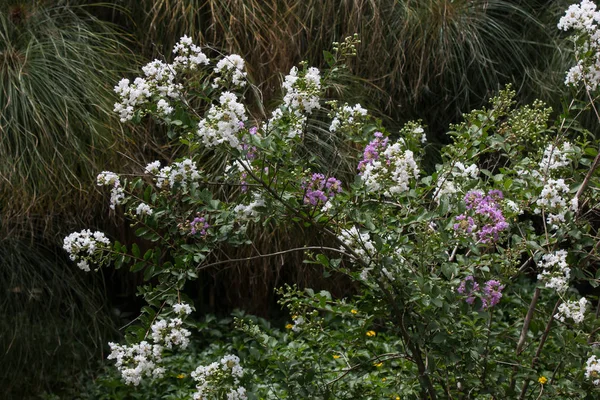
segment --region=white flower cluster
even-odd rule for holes
[[[241,218],[247,219],[256,217],[260,214],[257,208],[265,207],[265,201],[259,193],[253,193],[253,200],[250,204],[246,205],[242,204],[237,205],[232,211]]]
[[[550,143],[545,149],[542,160],[540,161],[539,166],[540,170],[545,173],[546,171],[555,170],[565,166],[569,165],[571,161],[569,158],[574,147],[568,142],[564,142],[561,147]]]
[[[337,238],[351,249],[364,261],[368,263],[370,259],[375,253],[376,249],[374,244],[371,240],[370,236],[368,232],[362,233],[354,226],[349,229],[343,229]],[[340,248],[345,251],[345,248],[341,246]]]
[[[109,343],[111,350],[111,354],[106,358],[116,360],[116,366],[120,372],[126,384],[139,385],[143,377],[154,378],[158,378],[162,377],[165,371],[160,365],[163,355],[164,348],[171,349],[175,346],[186,348],[189,344],[189,337],[191,334],[188,330],[182,327],[183,321],[179,318],[172,318],[168,320],[160,319],[151,326],[151,336],[153,343],[146,341],[130,345],[121,345],[114,343]],[[172,306],[175,313],[181,316],[186,315],[191,313],[191,307],[184,303],[179,303]]]
[[[212,105],[208,112],[207,117],[200,121],[199,125],[198,134],[206,147],[213,147],[226,142],[233,148],[241,149],[240,139],[237,134],[243,129],[246,118],[246,111],[244,105],[238,102],[237,96],[230,92],[223,92],[219,99],[220,106]]]
[[[599,27],[600,19],[600,12],[596,10],[596,4],[588,0],[582,0],[580,4],[570,5],[565,14],[559,21],[558,28],[566,31],[571,29],[576,30],[578,34],[586,36],[586,44],[581,48],[576,49],[577,53],[578,63],[569,70],[565,82],[567,84],[576,84],[584,82],[588,90],[595,90],[600,83],[600,31]],[[587,56],[589,50],[591,50],[591,57]]]
[[[185,34],[174,47],[173,52],[176,56],[172,65],[175,70],[183,70],[187,69],[192,70],[196,70],[201,64],[208,65],[209,61],[208,57],[202,52],[200,47],[193,44],[192,39]]]
[[[306,115],[311,114],[313,110],[319,108],[319,98],[321,91],[321,83],[320,72],[317,68],[311,67],[300,77],[297,67],[293,67],[288,75],[286,76],[282,86],[285,92],[283,102],[283,106],[274,110],[271,117],[262,127],[263,131],[268,132],[274,129],[278,129],[285,132],[288,138],[300,137],[307,119]]]
[[[438,179],[436,183],[436,188],[434,194],[434,201],[439,205],[440,201],[443,196],[451,196],[454,194],[458,193],[458,189],[455,184],[453,180],[446,174],[438,173]]]
[[[286,93],[283,99],[285,105],[295,114],[299,116],[303,112],[311,114],[314,109],[319,109],[319,97],[321,89],[321,80],[319,68],[310,67],[303,76],[299,76],[297,67],[292,67],[289,74],[285,78],[284,82],[282,86],[285,89]]]
[[[168,320],[164,319],[160,319],[151,326],[152,334],[152,338],[154,342],[164,345],[167,349],[171,349],[175,346],[178,346],[184,349],[189,345],[189,337],[192,333],[190,331],[182,327],[183,321],[179,318],[173,318]]]
[[[147,102],[151,96],[150,87],[144,78],[137,77],[131,85],[129,79],[123,79],[114,87],[114,91],[120,98],[120,102],[114,103],[114,111],[118,113],[122,123],[132,119],[136,107]]]
[[[141,216],[139,217],[147,216],[151,216],[153,212],[152,208],[148,205],[144,203],[141,203],[137,206],[136,211],[136,215]]]
[[[538,263],[538,267],[542,269],[542,271],[537,277],[538,280],[544,283],[546,288],[554,289],[559,293],[564,293],[568,288],[568,281],[570,277],[570,269],[566,261],[567,253],[565,250],[559,250],[550,254],[545,254]]]
[[[335,132],[340,129],[345,130],[359,125],[363,118],[367,116],[367,110],[363,108],[360,104],[356,104],[353,108],[347,104],[346,104],[336,111],[336,112],[329,128],[330,132]]]
[[[166,166],[160,169],[160,162],[156,161],[149,164],[145,167],[145,172],[153,175],[157,186],[162,189],[173,188],[178,185],[183,189],[199,187],[198,181],[200,178],[200,174],[197,169],[196,164],[190,159],[185,159],[180,162],[176,162],[169,166]]]
[[[466,178],[477,179],[480,171],[476,164],[472,164],[467,167],[461,162],[456,162],[454,165],[455,169],[452,174],[453,176],[458,177]]]
[[[589,379],[593,379],[593,385],[600,385],[600,362],[595,355],[594,355],[587,359],[586,366],[585,378]]]
[[[509,199],[505,200],[505,204],[509,211],[519,215],[523,214],[523,210],[518,204],[511,200],[507,200]]]
[[[539,207],[534,209],[534,213],[539,214],[544,210],[547,216],[546,219],[547,223],[554,229],[558,228],[558,223],[565,223],[565,213],[570,210],[576,212],[578,208],[577,198],[573,198],[569,203],[567,208],[567,199],[563,196],[569,193],[569,187],[565,184],[564,179],[548,179],[548,180],[535,204]]]
[[[584,296],[578,301],[566,301],[560,305],[558,309],[558,313],[554,316],[558,321],[565,322],[565,318],[570,318],[577,324],[581,323],[585,317],[585,313],[587,306],[588,302]]]
[[[139,385],[143,377],[154,378],[161,378],[166,370],[158,365],[162,359],[162,355],[163,347],[156,344],[151,344],[146,341],[141,342],[130,346],[113,343],[109,343],[111,351],[107,358],[116,360],[116,366],[120,372],[126,384]]]
[[[90,271],[89,265],[88,261],[97,261],[101,251],[111,245],[110,242],[102,232],[97,231],[92,233],[89,229],[78,232],[74,232],[64,238],[63,245],[63,249],[68,252],[71,261],[77,261],[77,266],[84,271]]]
[[[409,150],[403,151],[401,141],[387,147],[383,153],[383,158],[371,162],[366,164],[361,174],[361,178],[369,192],[374,193],[378,193],[383,189],[383,194],[388,197],[408,191],[410,189],[409,185],[412,178],[417,178],[420,172],[413,156],[413,152]]]
[[[247,73],[244,71],[245,67],[245,62],[243,58],[236,54],[231,54],[221,59],[217,64],[213,72],[220,74],[221,76],[214,79],[212,87],[217,88],[224,83],[230,83],[235,87],[244,87],[246,84],[246,79]]]
[[[302,316],[294,316],[293,319],[294,323],[291,329],[295,332],[299,332],[302,330],[302,326],[304,325],[306,321],[305,320]]]
[[[119,114],[122,123],[132,119],[136,110],[153,100],[156,104],[156,108],[159,114],[164,117],[173,113],[174,109],[170,104],[168,100],[179,98],[183,86],[174,82],[178,73],[188,70],[195,70],[201,64],[208,64],[209,60],[199,47],[193,44],[191,38],[184,35],[175,46],[173,52],[176,56],[172,65],[156,59],[142,67],[145,77],[137,77],[132,84],[129,79],[122,79],[114,89],[115,93],[119,96],[119,102],[115,103],[113,110]]]
[[[169,108],[168,103],[165,99],[169,98],[174,99],[178,98],[182,89],[182,85],[174,83],[176,72],[174,67],[159,60],[154,60],[142,68],[152,92],[159,97],[157,105],[159,111]],[[164,111],[166,114],[170,114],[173,109]]]
[[[427,136],[423,128],[424,127],[418,126],[412,132],[418,135],[419,133],[421,136],[420,141],[422,144],[426,144],[427,142]]]
[[[172,307],[175,313],[181,315],[188,315],[192,313],[192,309],[189,304],[183,303],[176,303]]]
[[[211,394],[222,387],[227,381],[231,381],[236,388],[232,388],[227,394],[227,400],[247,400],[246,390],[243,386],[239,386],[240,380],[244,373],[243,368],[241,367],[239,358],[234,355],[226,355],[218,362],[214,362],[207,366],[200,366],[190,374],[197,383],[196,387],[197,391],[192,398],[195,400],[205,400],[209,399]]]
[[[124,199],[125,195],[118,175],[112,172],[108,171],[102,171],[97,177],[97,186],[111,186],[111,191],[110,208],[114,210],[117,205],[122,203]]]
[[[267,123],[263,125],[262,130],[265,131],[269,131],[273,128],[278,128],[286,131],[288,139],[289,138],[301,137],[307,118],[303,115],[298,115],[288,112],[285,113],[281,108],[278,108],[273,111],[272,116]]]

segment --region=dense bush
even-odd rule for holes
[[[266,117],[243,104],[248,87],[243,59],[237,55],[216,56],[206,53],[185,35],[175,46],[173,63],[154,60],[143,68],[144,77],[119,82],[115,89],[121,100],[114,106],[122,121],[137,121],[151,115],[189,147],[187,157],[166,165],[160,160],[148,164],[139,177],[101,172],[96,183],[110,188],[110,209],[123,209],[141,241],[127,246],[100,233],[84,230],[65,237],[64,248],[82,270],[111,265],[142,271],[146,282],[138,288],[147,305],[129,330],[124,344],[110,343],[110,360],[115,360],[118,373],[108,372],[86,394],[94,398],[330,398],[573,398],[597,396],[600,368],[595,347],[598,322],[589,305],[597,302],[597,185],[598,143],[577,122],[577,112],[583,107],[595,108],[593,94],[597,84],[598,25],[600,15],[587,0],[570,8],[558,27],[574,31],[578,63],[568,74],[567,83],[584,86],[585,101],[570,100],[555,123],[550,122],[551,109],[539,101],[518,107],[510,87],[492,99],[489,107],[466,114],[463,122],[451,127],[452,144],[442,150],[442,162],[430,173],[419,167],[427,142],[426,128],[412,121],[396,133],[389,132],[361,106],[321,101],[335,75],[343,72],[359,41],[350,37],[325,54],[329,67],[322,71],[304,64],[293,68],[283,81],[284,101]],[[326,276],[344,276],[359,288],[356,297],[336,298],[327,292],[289,286],[277,289],[280,303],[290,311],[287,325],[279,327],[237,311],[229,321],[195,314],[185,286],[205,269],[226,268],[236,261],[227,257],[227,249],[252,245],[250,230],[269,231],[281,226],[309,229],[316,233],[299,246],[271,253],[256,252],[244,261],[302,253],[306,263],[319,265]],[[321,158],[306,151],[307,143],[327,143],[334,151]],[[339,160],[354,160],[357,173],[349,177]],[[210,168],[201,168],[208,158],[221,160]]]

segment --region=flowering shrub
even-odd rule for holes
[[[463,122],[450,128],[453,142],[441,151],[441,163],[429,172],[419,167],[427,141],[424,127],[413,121],[396,133],[387,131],[360,106],[322,102],[331,80],[358,42],[351,37],[331,57],[327,71],[311,67],[293,68],[283,81],[283,101],[268,118],[253,114],[245,105],[246,76],[243,59],[234,55],[212,60],[185,36],[176,47],[172,65],[155,61],[142,69],[147,77],[120,83],[115,90],[122,100],[114,108],[126,120],[138,120],[147,114],[170,127],[189,147],[188,158],[165,165],[157,160],[133,179],[103,171],[97,182],[111,187],[111,205],[129,215],[146,250],[116,242],[111,247],[101,234],[81,233],[64,239],[74,261],[131,266],[131,271],[144,271],[145,284],[139,290],[148,304],[123,345],[110,344],[122,382],[150,390],[153,398],[236,399],[257,398],[538,398],[542,393],[557,398],[580,398],[598,392],[598,366],[595,335],[600,325],[587,306],[596,302],[598,222],[593,219],[599,197],[595,191],[599,141],[591,140],[566,111],[553,126],[548,123],[551,111],[540,102],[517,107],[510,87],[491,100],[491,107],[466,114]],[[290,287],[279,289],[280,303],[290,311],[290,319],[281,329],[243,313],[219,327],[195,319],[183,289],[204,268],[224,266],[232,260],[217,260],[225,246],[251,246],[248,226],[269,228],[266,223],[310,227],[331,243],[328,247],[308,237],[304,246],[270,254],[256,254],[255,259],[299,252],[329,273],[341,274],[356,282],[360,294],[350,299],[335,299],[328,293]],[[336,155],[356,160],[354,171],[342,171],[306,157],[299,150],[310,131],[309,120],[324,120],[329,129],[320,131],[321,139],[347,143],[347,153]],[[208,148],[228,161],[229,167],[207,173],[202,167],[200,150]],[[208,341],[203,335],[219,331],[218,339]]]

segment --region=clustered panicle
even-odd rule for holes
[[[115,104],[113,110],[119,114],[121,122],[133,120],[136,110],[145,113],[151,109],[151,104],[155,105],[158,115],[164,118],[172,115],[175,109],[171,103],[171,101],[180,99],[183,88],[182,84],[175,82],[179,75],[198,70],[200,66],[209,64],[209,60],[199,46],[193,44],[191,37],[183,36],[173,49],[174,59],[173,63],[169,64],[159,60],[155,60],[142,67],[145,77],[136,77],[132,83],[129,79],[123,79],[113,88],[119,99]],[[247,75],[244,71],[244,60],[235,54],[220,60],[215,71],[220,72],[224,78],[242,87],[245,82],[239,80]]]
[[[576,57],[579,61],[568,72],[564,83],[570,85],[575,85],[583,82],[588,90],[596,90],[600,82],[600,14],[594,2],[588,0],[584,0],[579,4],[574,4],[569,7],[564,16],[559,20],[558,28],[565,31],[572,30],[576,30],[578,37],[583,37],[585,41],[583,45],[578,44],[576,48]]]
[[[539,164],[540,170],[546,175],[545,171],[550,171],[558,169],[563,167],[569,165],[571,161],[570,158],[573,150],[573,146],[569,142],[565,142],[561,145],[549,144],[545,148],[542,159]]]
[[[371,259],[376,254],[376,248],[368,232],[361,233],[357,227],[354,226],[349,229],[342,229],[338,238],[343,243],[351,249],[364,263],[369,264]],[[362,280],[366,281],[372,268],[367,267],[362,270],[360,276]],[[345,246],[340,246],[341,251],[346,251]],[[358,261],[353,259],[353,263]]]
[[[475,301],[476,297],[480,298],[482,302],[481,310],[486,310],[497,305],[502,297],[502,291],[505,287],[498,280],[490,280],[486,281],[482,289],[473,276],[469,275],[462,281],[457,289],[457,292],[462,295],[466,296],[465,302],[472,305]]]
[[[139,217],[147,216],[151,216],[153,213],[153,211],[151,207],[145,203],[143,203],[143,202],[139,204],[136,209],[136,215],[141,216]]]
[[[165,348],[171,350],[176,346],[183,348],[188,346],[191,333],[186,329],[182,327],[183,321],[179,318],[172,318],[168,320],[161,319],[152,324],[151,329],[152,333],[151,338],[154,343],[146,341],[130,345],[121,345],[114,343],[108,343],[112,351],[107,358],[116,360],[116,366],[120,372],[122,377],[126,384],[139,385],[141,381],[144,377],[151,378],[159,378],[163,376],[165,372],[164,368],[160,366]],[[175,313],[181,316],[191,314],[191,307],[187,304],[183,303],[179,303],[172,306]]]
[[[193,235],[200,234],[200,236],[205,236],[207,235],[207,231],[210,227],[205,218],[205,217],[201,216],[197,216],[189,223],[190,227],[190,234]]]
[[[330,132],[345,131],[349,129],[354,129],[360,127],[368,112],[359,103],[352,107],[346,104],[336,111],[329,128]]]
[[[155,161],[147,165],[145,169],[145,173],[152,174],[157,186],[161,189],[173,188],[178,185],[181,189],[196,188],[200,185],[198,182],[201,176],[194,162],[190,159],[183,159],[182,161],[173,163],[172,165],[160,168],[160,161]]]
[[[283,99],[284,104],[295,114],[299,116],[302,113],[311,114],[314,109],[320,108],[319,97],[321,90],[321,79],[319,69],[312,67],[308,68],[304,74],[299,75],[297,67],[294,66],[284,80],[283,87],[286,92]]]
[[[240,360],[237,356],[228,354],[224,356],[219,362],[214,362],[206,366],[199,366],[191,375],[196,382],[196,387],[197,391],[193,396],[193,400],[206,400],[210,398],[220,390],[225,385],[235,386],[227,392],[227,400],[247,400],[246,389],[240,385],[240,379],[244,376],[244,371],[240,364]]]
[[[287,133],[286,137],[290,139],[301,137],[305,125],[307,120],[307,115],[311,114],[314,109],[320,108],[319,100],[321,93],[321,82],[320,71],[316,68],[312,67],[299,73],[297,67],[293,67],[290,72],[285,78],[282,87],[285,93],[283,100],[283,106],[274,110],[270,119],[263,125],[263,129],[266,133],[273,129],[279,129]]]
[[[189,337],[192,333],[188,330],[182,327],[183,321],[179,318],[172,318],[168,320],[161,319],[152,324],[151,328],[153,341],[163,346],[168,349],[172,349],[174,346],[178,346],[184,349],[189,345]]]
[[[561,304],[558,309],[558,313],[554,317],[561,322],[565,322],[566,318],[570,318],[577,324],[582,323],[585,317],[585,313],[588,303],[587,299],[583,297],[578,301],[570,301],[568,300]]]
[[[253,199],[248,205],[240,204],[234,207],[233,212],[241,219],[248,219],[258,217],[259,213],[258,209],[266,206],[265,201],[259,193],[252,193]]]
[[[203,143],[206,147],[214,147],[223,143],[226,143],[233,148],[241,150],[241,134],[244,127],[244,122],[247,119],[245,106],[238,101],[238,97],[233,93],[229,92],[224,92],[220,95],[219,102],[219,107],[213,104],[209,110],[207,116],[199,122],[197,132]]]
[[[138,386],[144,377],[151,378],[159,378],[163,376],[165,372],[164,368],[158,365],[162,360],[162,354],[163,350],[162,346],[155,344],[151,344],[146,341],[142,342],[130,345],[121,345],[110,342],[109,344],[111,351],[107,358],[115,360],[116,366],[120,372],[122,377],[126,384],[131,385]]]
[[[243,58],[235,53],[224,57],[219,61],[214,69],[214,73],[221,74],[214,79],[212,87],[217,88],[224,85],[231,84],[233,87],[240,88],[245,86],[247,73],[244,71],[245,67],[245,62]]]
[[[565,183],[564,179],[548,179],[541,192],[540,196],[536,201],[537,208],[534,209],[534,213],[541,214],[543,210],[546,215],[546,221],[552,229],[557,229],[561,223],[565,223],[565,214],[570,210],[576,212],[578,208],[578,199],[575,197],[568,202],[568,207],[566,196],[569,192],[569,188]]]
[[[200,47],[194,44],[191,38],[186,35],[185,34],[173,48],[173,54],[176,56],[172,65],[175,70],[187,71],[188,70],[194,71],[201,65],[208,65],[210,61],[206,55],[202,51]]]
[[[383,139],[383,134],[380,132],[375,132],[375,138],[366,147],[363,154],[363,158],[359,163],[358,167],[361,178],[368,192],[375,193],[380,193],[382,190],[384,195],[390,197],[408,191],[411,180],[417,178],[420,171],[414,159],[413,152],[409,150],[403,150],[404,142],[402,139],[393,144],[389,144],[387,138]]]
[[[570,276],[570,269],[566,261],[567,253],[565,250],[558,250],[558,251],[548,254],[543,255],[541,260],[538,263],[538,267],[543,271],[537,275],[538,281],[542,282],[546,288],[554,289],[557,293],[562,294],[569,288],[568,283]]]
[[[304,192],[304,199],[303,197],[304,204],[310,204],[315,206],[320,202],[326,203],[328,200],[333,198],[342,191],[341,182],[337,179],[333,177],[326,178],[325,175],[318,173],[314,173],[309,180],[305,180],[302,185]]]
[[[464,199],[468,213],[470,211],[473,215],[462,214],[456,217],[457,222],[453,227],[456,232],[461,231],[476,235],[478,242],[483,243],[492,243],[498,241],[500,232],[506,230],[509,226],[505,219],[499,202],[504,198],[502,192],[498,190],[491,190],[484,197],[484,193],[478,190],[472,190],[467,193]],[[481,224],[481,228],[477,229],[478,227],[475,220]]]
[[[63,244],[63,248],[69,255],[71,261],[77,262],[77,266],[88,273],[90,271],[89,262],[95,262],[99,261],[102,255],[102,250],[107,249],[110,245],[110,240],[100,231],[93,232],[88,229],[78,232],[74,232],[64,238]]]
[[[115,210],[116,205],[122,204],[125,197],[125,194],[118,175],[112,172],[108,171],[102,171],[97,177],[97,186],[110,186],[111,190],[110,209]]]
[[[589,357],[586,363],[586,370],[585,375],[586,379],[591,379],[594,385],[600,385],[600,361],[595,355],[591,355],[593,356]]]

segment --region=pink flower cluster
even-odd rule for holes
[[[334,197],[334,196],[342,191],[341,183],[338,179],[331,177],[326,179],[324,175],[319,173],[314,173],[311,177],[310,181],[305,181],[302,186],[305,192],[303,200],[305,204],[317,205],[319,201],[325,203],[329,199]]]
[[[471,274],[462,281],[457,290],[458,293],[466,296],[466,302],[472,305],[477,297],[480,297],[482,304],[481,310],[486,310],[498,304],[502,296],[502,291],[505,285],[501,285],[499,281],[495,280],[488,280],[482,290],[479,285]]]
[[[468,192],[465,196],[464,200],[466,204],[466,208],[474,214],[475,218],[466,214],[462,214],[456,217],[457,224],[454,224],[454,231],[462,230],[468,233],[475,233],[480,243],[488,243],[498,241],[500,231],[506,230],[509,226],[504,217],[499,203],[503,198],[502,192],[498,190],[490,190],[486,196],[483,192],[476,190]],[[483,225],[479,230],[477,229],[476,220],[481,222]]]
[[[210,227],[210,225],[205,221],[207,220],[203,217],[195,217],[190,223],[191,230],[190,234],[194,235],[198,233],[202,236],[206,236],[207,232],[207,229],[211,228]]]
[[[363,159],[359,162],[358,166],[358,170],[362,172],[365,170],[366,165],[371,164],[375,161],[379,159],[381,153],[383,153],[387,147],[388,143],[388,138],[383,138],[383,134],[380,132],[374,132],[375,139],[370,142],[365,148],[363,154]]]

